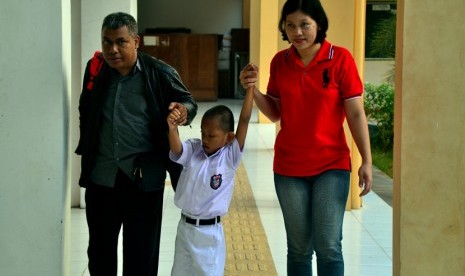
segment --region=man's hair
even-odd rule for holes
[[[324,10],[319,0],[287,0],[284,5],[282,9],[281,16],[278,27],[282,35],[283,40],[290,42],[285,30],[286,17],[290,14],[295,12],[300,11],[309,16],[316,21],[318,27],[317,34],[315,39],[315,43],[322,43],[326,37],[326,33],[328,29],[328,19]]]
[[[215,118],[215,117],[219,119],[220,123],[221,129],[226,132],[234,131],[234,116],[232,112],[229,108],[224,105],[217,105],[207,110],[204,114],[202,118],[202,122],[206,119]]]
[[[110,14],[105,17],[102,24],[102,32],[104,28],[112,30],[115,30],[125,26],[129,29],[128,30],[129,34],[134,37],[138,35],[138,28],[137,23],[135,19],[132,15],[122,12],[117,12]]]

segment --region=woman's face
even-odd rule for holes
[[[285,30],[288,38],[291,43],[299,50],[303,50],[308,48],[314,44],[317,34],[318,27],[316,22],[310,16],[306,14],[301,11],[297,11],[287,15],[285,23]]]

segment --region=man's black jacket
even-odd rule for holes
[[[170,174],[173,187],[175,188],[182,168],[179,164],[170,161],[168,155],[169,151],[168,130],[166,119],[169,112],[168,107],[171,102],[181,103],[187,108],[188,114],[186,125],[191,123],[197,112],[197,105],[192,96],[183,83],[175,69],[163,62],[147,54],[139,52],[138,57],[146,81],[147,103],[152,115],[152,122],[150,130],[155,140],[153,144],[157,147],[155,151],[142,154],[135,159],[134,170],[142,169],[143,176],[139,183],[139,188],[144,191],[152,191],[163,188],[167,169]],[[99,132],[102,114],[102,109],[111,74],[109,65],[105,62],[95,79],[91,90],[86,89],[90,76],[90,59],[87,65],[83,81],[83,87],[79,102],[80,138],[75,154],[81,155],[81,174],[79,182],[80,187],[87,187],[92,184],[90,177],[98,150]]]

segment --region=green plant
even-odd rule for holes
[[[382,150],[378,148],[374,147],[372,149],[372,161],[373,165],[386,174],[390,177],[393,178],[393,154],[392,149]]]
[[[375,145],[373,145],[385,150],[392,150],[394,131],[394,87],[387,83],[377,85],[366,83],[365,85],[364,100],[364,106],[368,119],[376,123],[377,137],[373,140]]]

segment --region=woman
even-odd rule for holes
[[[367,194],[372,188],[372,164],[368,128],[362,100],[363,86],[352,56],[346,49],[331,44],[326,38],[328,22],[324,9],[318,0],[288,0],[283,6],[279,26],[283,39],[291,43],[290,48],[277,53],[271,61],[269,81],[266,94],[262,94],[255,86],[258,76],[258,68],[250,63],[241,71],[240,80],[243,87],[254,87],[254,99],[259,109],[273,122],[280,120],[281,128],[276,138],[274,164],[273,164],[275,187],[282,211],[286,230],[288,250],[287,275],[312,275],[312,256],[315,251],[317,259],[318,275],[344,275],[344,265],[341,246],[343,217],[350,184],[350,173],[351,167],[350,152],[345,139],[343,124],[346,118],[351,132],[362,158],[362,166],[358,169],[359,185],[362,189],[360,196]]]

